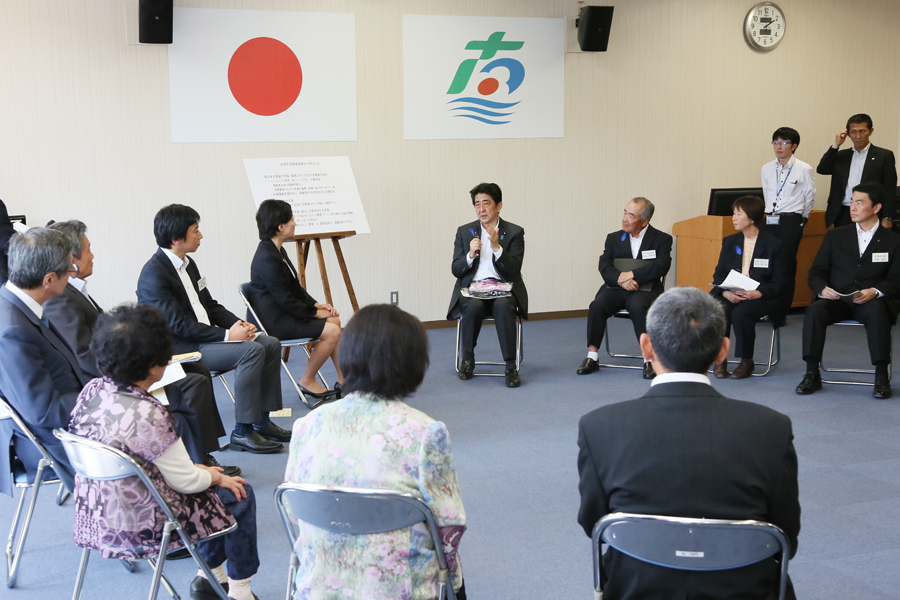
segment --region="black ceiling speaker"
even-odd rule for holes
[[[171,44],[173,40],[173,0],[139,0],[139,42],[150,44]]]
[[[607,50],[614,7],[610,6],[586,6],[581,9],[577,20],[578,40],[581,50],[587,52],[599,52]]]

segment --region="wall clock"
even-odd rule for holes
[[[762,51],[770,51],[780,43],[784,36],[786,27],[784,14],[781,8],[772,2],[763,2],[754,6],[748,13],[744,22],[744,33],[747,43],[754,49]]]

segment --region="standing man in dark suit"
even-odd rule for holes
[[[850,210],[852,191],[856,185],[866,182],[876,182],[885,187],[889,194],[885,199],[880,216],[882,226],[890,230],[895,212],[893,197],[897,184],[897,175],[894,155],[891,151],[870,144],[869,137],[874,131],[872,120],[867,114],[857,114],[849,118],[846,128],[836,134],[835,144],[826,151],[817,167],[816,172],[823,175],[832,175],[830,191],[826,211],[826,224],[837,227],[851,223]],[[849,135],[853,143],[853,148],[839,151],[840,147]]]
[[[477,218],[474,222],[459,227],[456,234],[451,272],[457,278],[447,316],[449,320],[459,319],[462,344],[462,360],[459,371],[459,378],[466,381],[473,377],[475,356],[474,351],[484,318],[490,315],[494,318],[502,354],[506,364],[505,381],[507,387],[520,387],[521,381],[516,364],[516,315],[527,319],[528,301],[527,292],[521,273],[525,249],[524,231],[522,227],[500,219],[502,204],[502,191],[496,183],[481,183],[469,191]],[[462,293],[471,283],[488,279],[493,279],[512,284],[511,296],[485,300],[465,297]],[[486,259],[482,260],[482,251]]]
[[[842,320],[852,319],[865,324],[871,361],[875,368],[874,398],[882,399],[891,398],[888,368],[891,358],[891,329],[900,311],[900,236],[889,234],[879,223],[879,211],[883,206],[886,190],[879,184],[871,182],[857,185],[853,190],[850,212],[854,225],[828,231],[809,271],[808,282],[816,299],[806,310],[803,332],[803,357],[807,364],[807,372],[795,391],[799,394],[810,394],[823,388],[819,370],[824,346],[827,326]]]
[[[86,279],[93,274],[93,254],[84,222],[74,220],[53,223],[50,228],[67,234],[72,242],[73,263],[77,271],[77,276],[71,276],[63,293],[44,303],[44,311],[63,339],[74,352],[85,375],[90,378],[102,377],[90,345],[94,327],[102,309],[88,292]],[[220,450],[218,438],[226,434],[215,401],[209,369],[200,363],[183,363],[186,377],[165,387],[167,408],[174,418],[192,460],[210,467],[221,467],[227,476],[240,476],[240,469],[232,466],[221,466],[210,453]]]
[[[706,374],[711,363],[727,358],[730,343],[725,334],[725,315],[715,299],[695,288],[680,287],[669,290],[658,298],[648,313],[647,332],[641,336],[641,349],[658,374],[642,398],[605,406],[583,416],[579,425],[579,487],[581,502],[577,520],[589,537],[596,522],[609,512],[625,512],[695,518],[766,521],[780,527],[791,542],[791,557],[796,553],[800,522],[797,457],[794,448],[791,421],[787,416],[758,404],[725,398],[713,389]],[[693,572],[651,565],[610,549],[604,557],[605,573],[604,600],[625,600],[635,598],[716,598],[771,599],[778,593],[780,566],[774,557],[747,566],[723,571]],[[793,586],[787,581],[788,598],[794,598]]]
[[[598,370],[598,351],[604,335],[607,319],[622,309],[628,309],[637,339],[645,332],[646,315],[652,303],[664,290],[663,279],[670,269],[672,237],[648,225],[656,208],[647,198],[637,197],[630,201],[625,208],[622,222],[622,229],[607,236],[603,253],[599,260],[599,270],[604,282],[589,307],[587,330],[588,354],[577,370],[578,375],[589,374]],[[644,379],[653,379],[654,373],[651,362],[645,362],[643,372]],[[641,261],[631,268],[625,268],[624,263]]]
[[[292,434],[269,421],[269,412],[280,410],[282,406],[280,371],[280,340],[258,333],[255,326],[241,320],[213,299],[195,262],[186,256],[198,250],[202,236],[199,229],[199,214],[188,206],[174,204],[161,208],[154,219],[154,232],[159,248],[142,269],[138,282],[137,297],[140,302],[155,306],[166,316],[174,339],[174,352],[179,353],[201,351],[203,364],[213,371],[235,371],[235,427],[230,439],[233,448],[254,453],[268,453],[280,451]]]
[[[23,235],[14,235],[9,245],[9,280],[0,290],[0,393],[29,427],[54,460],[56,473],[70,490],[74,490],[74,472],[59,441],[51,434],[54,428],[66,428],[78,395],[88,380],[83,374],[75,356],[46,317],[42,307],[50,299],[62,293],[67,283],[67,274],[74,274],[69,238],[64,233],[36,227]],[[0,474],[10,474],[9,451],[10,443],[28,471],[33,474],[41,457],[27,438],[8,419],[0,420]],[[0,492],[11,494],[8,476],[0,476]]]

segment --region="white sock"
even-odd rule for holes
[[[224,562],[223,565],[210,569],[220,584],[224,584],[228,579],[224,567]],[[206,578],[205,574],[202,570],[198,569],[198,576]]]
[[[229,597],[235,600],[254,600],[254,597],[251,591],[251,578],[248,578],[240,580],[235,580],[228,578],[229,589],[228,592]]]
[[[597,351],[588,351],[587,353],[587,357],[595,361],[599,361],[599,355]]]

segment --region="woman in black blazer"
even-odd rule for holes
[[[735,357],[742,359],[730,377],[737,379],[749,378],[754,369],[755,324],[766,314],[777,323],[784,318],[780,297],[784,292],[788,279],[786,265],[781,254],[781,241],[770,234],[759,230],[765,216],[765,203],[761,198],[754,196],[742,196],[733,203],[733,226],[739,232],[723,239],[719,260],[715,271],[713,283],[717,285],[722,284],[732,269],[759,282],[757,289],[752,291],[729,291],[716,287],[710,292],[722,304],[726,317],[726,334],[728,336],[733,323],[735,336]],[[728,378],[727,361],[714,365],[715,378]]]
[[[292,208],[289,203],[279,200],[266,200],[260,204],[256,216],[260,240],[251,265],[251,287],[253,294],[252,303],[267,333],[282,340],[302,338],[319,338],[307,364],[307,368],[298,383],[304,393],[316,398],[325,398],[335,393],[339,394],[343,378],[338,359],[339,342],[341,335],[341,325],[338,312],[330,305],[317,303],[299,283],[296,271],[282,245],[285,240],[292,238],[295,228]],[[332,391],[327,390],[315,380],[316,373],[330,355],[339,379]]]

